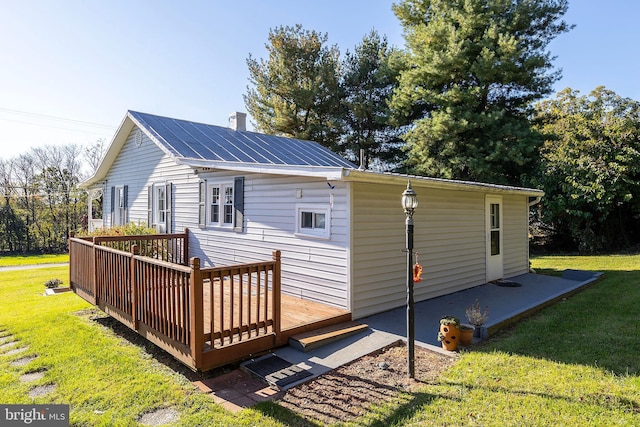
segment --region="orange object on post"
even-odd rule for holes
[[[416,262],[414,265],[413,270],[413,281],[417,283],[418,282],[422,281],[422,275],[423,269],[421,265]]]

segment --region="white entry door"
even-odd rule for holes
[[[502,198],[494,196],[486,196],[486,280],[490,281],[503,278],[503,219]]]

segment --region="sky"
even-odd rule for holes
[[[214,0],[23,0],[0,0],[0,158],[8,159],[43,145],[92,144],[101,138],[110,142],[128,109],[227,127],[229,114],[234,111],[246,111],[243,98],[249,84],[246,60],[250,53],[255,58],[267,58],[265,46],[270,28],[300,24],[306,29],[328,34],[329,44],[338,46],[342,54],[353,49],[372,28],[386,36],[392,45],[403,48],[402,28],[391,9],[393,0],[328,0],[308,2],[299,0],[246,0],[241,2]],[[555,86],[556,92],[570,86],[585,95],[601,84],[621,96],[640,100],[638,73],[640,62],[640,0],[570,0],[565,20],[576,28],[557,37],[549,46],[556,68],[562,69],[563,77]]]

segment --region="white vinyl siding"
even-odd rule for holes
[[[419,301],[471,287],[483,283],[485,275],[484,194],[423,188],[412,182],[414,190],[418,193],[419,205],[414,214],[414,250],[419,253],[419,260],[424,269],[422,282],[416,284],[414,290],[415,301]],[[390,309],[406,304],[406,290],[405,217],[400,201],[405,186],[353,183],[353,249],[352,253],[353,273],[353,302],[352,317],[358,318]]]
[[[241,234],[225,228],[198,228],[198,184],[194,183],[180,188],[180,196],[176,195],[176,211],[185,205],[191,206],[190,220],[178,224],[180,214],[176,213],[176,226],[178,230],[185,226],[190,228],[195,243],[191,248],[191,256],[201,257],[203,266],[224,265],[270,259],[273,250],[280,250],[282,254],[282,288],[285,293],[347,309],[349,305],[347,287],[348,280],[347,257],[348,230],[346,184],[338,183],[333,190],[327,186],[326,180],[320,179],[244,173],[244,230]],[[296,220],[298,208],[306,206],[312,209],[322,206],[326,208],[326,225],[331,237],[320,239],[316,236],[304,236],[297,233]],[[199,173],[198,178],[210,182],[233,182],[238,172]],[[302,188],[301,197],[297,198],[297,190]],[[333,194],[333,208],[330,208],[331,194]]]
[[[149,186],[155,189],[166,183],[172,183],[176,189],[187,182],[198,182],[193,175],[192,169],[186,166],[177,165],[173,159],[166,155],[148,138],[146,134],[142,133],[142,141],[139,145],[135,143],[135,134],[137,129],[135,126],[114,162],[106,177],[106,187],[128,185],[128,222],[140,223],[152,226],[149,222]],[[166,197],[171,206],[164,206],[166,215],[174,215],[176,219],[184,213],[184,208],[180,208],[180,204],[185,202],[175,200],[176,196],[182,197],[179,193],[172,198]],[[110,209],[111,200],[107,193],[104,209]],[[175,230],[183,231],[183,223],[171,227]],[[158,208],[154,201],[153,211]],[[174,211],[173,207],[179,207],[178,211]],[[152,223],[157,221],[153,217]],[[197,207],[197,199],[194,203]]]
[[[505,196],[503,199],[503,231],[504,277],[512,277],[521,274],[526,273],[529,269],[528,249],[529,245],[528,232],[528,198],[525,196]]]

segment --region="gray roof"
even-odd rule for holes
[[[234,162],[265,165],[284,165],[355,168],[358,167],[335,153],[315,142],[247,131],[238,131],[224,127],[159,116],[129,110],[129,114],[139,126],[145,130],[174,157],[179,158],[219,162]]]

